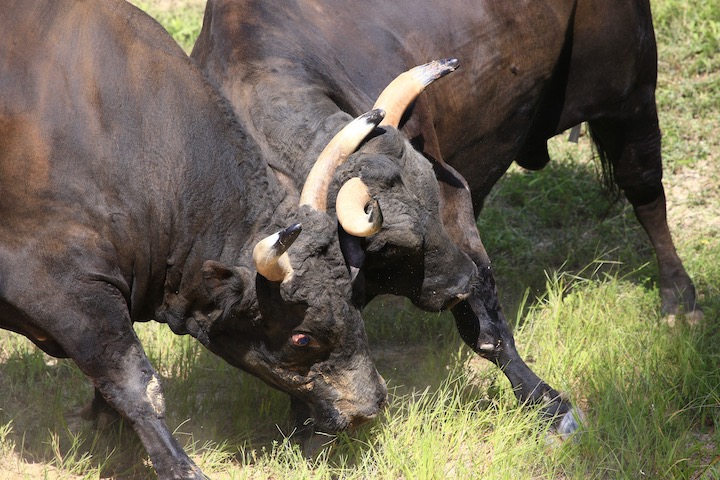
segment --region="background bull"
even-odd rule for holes
[[[266,143],[294,172],[306,171],[313,162],[292,148],[278,132],[279,113],[296,118],[296,130],[313,139],[326,134],[304,127],[309,121],[320,122],[340,110],[356,114],[367,109],[397,71],[451,54],[460,59],[464,67],[441,87],[421,98],[410,113],[396,120],[414,147],[433,163],[443,193],[444,224],[465,250],[481,256],[459,207],[464,189],[456,182],[464,177],[471,192],[475,214],[479,213],[484,198],[513,160],[530,169],[542,168],[548,161],[546,139],[587,120],[602,156],[648,234],[658,256],[663,313],[697,313],[694,288],[676,253],[665,220],[659,132],[655,100],[657,54],[649,2],[547,0],[522,5],[475,1],[376,3],[344,6],[342,10],[320,0],[289,4],[246,0],[210,0],[207,5],[203,28],[192,55],[245,118],[254,115],[253,127],[265,133]],[[290,99],[280,94],[290,88],[295,93]],[[253,97],[257,102],[240,102]]]
[[[512,337],[498,303],[490,263],[473,223],[487,193],[514,160],[529,170],[541,168],[548,162],[546,139],[586,120],[609,173],[631,202],[657,253],[663,313],[685,313],[698,318],[694,287],[676,254],[665,218],[665,202],[661,176],[660,138],[654,95],[656,76],[656,51],[649,2],[551,0],[519,4],[480,1],[420,2],[368,2],[338,6],[325,1],[290,2],[239,0],[211,0],[207,3],[203,27],[192,54],[212,81],[229,98],[238,115],[249,123],[269,158],[286,169],[288,181],[303,177],[313,164],[313,148],[299,152],[296,141],[319,148],[337,125],[373,105],[385,86],[399,70],[450,54],[461,59],[462,69],[418,100],[410,111],[395,110],[385,121],[387,133],[367,142],[337,174],[336,181],[344,181],[350,173],[360,175],[379,199],[388,185],[403,184],[431,211],[435,206],[421,192],[437,189],[440,196],[438,215],[455,244],[475,261],[481,276],[473,295],[454,304],[436,292],[449,281],[440,272],[456,268],[433,261],[433,226],[423,231],[413,211],[415,235],[389,224],[364,244],[366,298],[382,293],[402,294],[424,309],[452,308],[461,336],[476,352],[501,366],[521,400],[550,401],[548,413],[565,413],[571,407],[526,367],[514,349]],[[431,165],[435,182],[414,173]],[[387,106],[381,97],[375,105]]]

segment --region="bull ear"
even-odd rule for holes
[[[248,312],[252,312],[252,305],[255,300],[256,295],[255,291],[254,272],[247,268],[235,266],[229,266],[208,259],[202,266],[202,282],[208,294],[208,304],[194,312],[195,324],[202,326],[196,334],[191,333],[207,346],[210,338],[228,328],[236,329],[248,324],[246,321]]]
[[[208,260],[203,263],[202,274],[203,284],[209,292],[212,299],[216,301],[223,299],[236,302],[253,283],[251,272],[247,269],[242,267],[227,266],[219,262]]]
[[[365,253],[362,246],[362,239],[345,232],[340,224],[338,230],[340,246],[351,276],[351,280],[353,289],[352,298],[353,304],[362,309],[366,303],[365,292],[365,279],[361,272],[362,267],[365,260]]]
[[[230,278],[232,277],[232,271],[224,265],[215,261],[209,260],[204,262],[202,269],[203,283],[211,290],[215,290],[223,284]]]
[[[351,274],[351,280],[354,282],[360,271],[365,260],[365,253],[362,247],[360,238],[349,233],[344,230],[341,225],[338,230],[340,247]]]
[[[250,303],[255,296],[255,272],[243,267],[227,266],[213,260],[206,260],[202,267],[202,280],[210,301],[209,310],[204,312],[206,319],[198,322],[205,321],[209,325],[206,330],[208,332],[212,329],[222,328],[231,309],[236,307],[241,311],[248,311]],[[217,314],[209,314],[210,310]]]

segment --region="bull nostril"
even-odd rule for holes
[[[369,404],[368,407],[356,412],[351,416],[350,421],[347,427],[349,431],[353,431],[359,427],[375,419],[380,411],[380,410],[384,408],[388,400],[386,388],[381,390],[382,391],[377,392],[374,404]]]
[[[359,427],[373,420],[377,416],[374,414],[366,416],[364,415],[359,415],[354,417],[349,424],[348,429],[351,432],[355,431]]]

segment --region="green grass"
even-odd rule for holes
[[[139,0],[129,2],[147,12],[162,24],[184,50],[189,54],[201,28],[205,2],[197,0]]]
[[[706,315],[703,325],[669,327],[660,319],[656,267],[646,238],[626,203],[612,204],[603,196],[587,136],[574,146],[561,137],[550,142],[552,161],[543,171],[528,173],[513,167],[492,192],[478,224],[495,269],[506,313],[515,320],[518,349],[535,371],[586,411],[584,432],[566,443],[546,434],[534,411],[518,406],[504,375],[469,352],[458,338],[451,315],[421,313],[400,299],[379,298],[364,311],[376,363],[391,388],[391,403],[380,419],[351,436],[341,435],[315,460],[305,461],[289,435],[286,397],[209,354],[193,339],[174,336],[165,326],[150,323],[136,326],[150,358],[163,377],[168,423],[190,454],[212,478],[229,479],[437,479],[444,478],[627,479],[648,478],[671,479],[720,478],[720,332],[720,189],[718,123],[720,116],[720,5],[714,2],[688,4],[679,0],[658,0],[652,2],[660,49],[659,101],[670,222],[679,250],[696,285]],[[90,385],[70,361],[49,359],[20,336],[0,331],[0,478],[153,478],[143,447],[123,422],[99,431],[76,415],[92,396]],[[200,27],[203,3],[189,0],[137,2],[165,25],[187,51]]]

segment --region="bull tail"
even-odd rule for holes
[[[621,197],[621,191],[615,180],[615,171],[614,164],[608,152],[608,147],[601,137],[593,127],[589,121],[587,124],[588,130],[593,146],[594,158],[598,160],[600,172],[599,172],[601,184],[606,195],[610,198],[613,203],[619,201]]]

